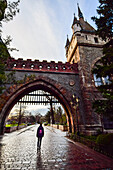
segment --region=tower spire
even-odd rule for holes
[[[78,16],[80,20],[80,18],[84,19],[83,14],[80,9],[79,6],[78,2],[77,4],[78,8]]]
[[[67,34],[67,38],[65,47],[68,47],[70,43],[68,36]]]
[[[74,12],[74,17],[72,27],[77,21],[77,17],[76,19],[75,14]]]

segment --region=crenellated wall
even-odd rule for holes
[[[39,60],[35,60],[33,61],[30,59],[24,60],[21,58],[17,59],[17,60],[13,58],[9,58],[7,62],[7,70],[24,70],[28,71],[26,70],[31,71],[29,70],[34,71],[42,71],[53,72],[57,72],[78,73],[78,65],[76,63],[72,64],[71,64],[68,62],[64,63],[60,62],[56,63],[54,61],[48,62],[45,60],[44,59],[41,63]]]

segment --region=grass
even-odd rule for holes
[[[19,125],[17,124],[8,124],[4,127],[12,127],[17,126]],[[18,126],[24,125],[26,124],[24,123],[22,123]]]

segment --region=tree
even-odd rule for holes
[[[36,117],[35,116],[31,114],[29,117],[29,123],[34,124],[36,121]]]
[[[61,107],[62,106],[58,106],[55,110],[54,108],[55,121],[55,123],[58,123],[62,125],[65,125],[67,121],[66,120],[66,116],[64,112],[63,114],[63,111]]]
[[[0,44],[0,94],[4,88],[4,81],[6,80],[5,69],[5,64],[4,64],[9,56],[9,54],[7,50],[7,48],[3,43],[1,39]]]
[[[48,110],[45,116],[45,121],[47,121],[50,125],[50,117],[51,113],[49,109],[49,112]]]
[[[54,114],[54,119],[56,124],[59,124],[66,125],[67,122],[65,113],[63,113],[63,111],[61,107],[62,106],[58,106],[58,107],[55,108],[55,106],[53,110]],[[46,115],[43,117],[45,117],[45,121],[48,121],[46,122],[51,123],[51,110],[49,107],[49,111],[47,111]]]
[[[113,119],[113,1],[109,0],[99,0],[100,5],[99,6],[97,9],[97,13],[99,14],[99,17],[92,17],[92,18],[95,22],[97,26],[97,32],[96,30],[97,35],[107,42],[104,46],[103,49],[103,56],[95,65],[94,69],[92,70],[93,74],[95,74],[97,78],[103,78],[108,80],[105,83],[98,87],[98,89],[101,93],[103,97],[103,100],[99,100],[95,101],[93,105],[96,112],[100,114],[104,114],[105,115],[111,119]]]
[[[0,37],[0,94],[2,92],[3,88],[3,83],[5,79],[5,75],[4,68],[5,70],[4,66],[5,68],[4,64],[4,60],[8,59],[7,58],[6,55],[7,57],[7,50],[6,45],[5,47]],[[7,6],[7,2],[4,0],[5,1],[0,1],[0,21],[1,21],[4,17],[5,10]],[[0,24],[0,26],[2,26],[1,23]],[[1,34],[1,29],[0,32]]]
[[[19,109],[15,109],[17,120],[18,125],[17,128],[17,130],[19,126],[22,122],[22,118],[23,119],[26,113],[26,106],[22,106],[20,102],[20,106]]]
[[[2,91],[5,87],[4,86],[4,82],[5,82],[7,78],[6,79],[6,75],[5,73],[6,67],[5,63],[7,62],[8,57],[10,57],[10,55],[8,51],[10,50],[13,51],[11,50],[16,50],[15,48],[11,48],[9,47],[10,43],[12,40],[9,35],[8,37],[7,35],[6,39],[2,38],[2,22],[7,22],[13,19],[16,14],[17,13],[19,12],[18,5],[20,1],[19,0],[16,2],[11,2],[13,3],[9,2],[8,1],[8,4],[6,0],[2,0],[1,2],[0,0],[0,93],[2,93]]]
[[[41,122],[41,118],[42,116],[39,112],[35,112],[35,118],[37,123],[40,123]]]
[[[5,10],[7,7],[7,1],[6,0],[2,0],[1,2],[0,0],[0,22],[4,17]]]
[[[104,40],[107,40],[112,38],[113,36],[113,1],[109,0],[99,0],[100,5],[99,6],[97,9],[97,14],[98,12],[99,17],[92,17],[92,18],[95,22],[96,26],[97,24],[97,29],[96,33]]]
[[[59,106],[57,109],[57,115],[59,115],[59,123],[62,124],[63,124],[63,117],[62,119],[63,112],[62,108]]]

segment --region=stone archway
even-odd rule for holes
[[[74,118],[74,112],[72,108],[70,103],[71,99],[71,95],[69,91],[63,87],[62,86],[62,85],[54,80],[51,79],[47,77],[39,76],[32,79],[27,79],[25,83],[24,81],[24,84],[15,85],[15,84],[11,86],[0,96],[1,101],[0,106],[0,134],[3,134],[3,132],[5,120],[8,115],[10,111],[19,99],[25,95],[26,94],[35,90],[43,90],[48,92],[55,96],[59,101],[62,105],[68,117],[69,127],[69,132],[75,131],[74,130],[74,125],[75,127]]]

